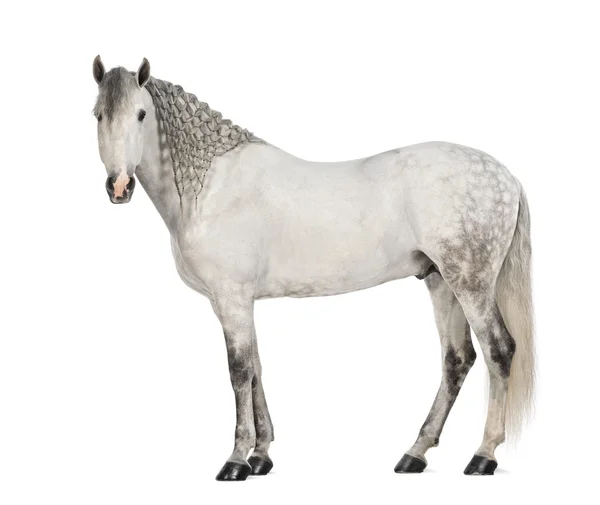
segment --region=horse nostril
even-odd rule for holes
[[[135,178],[133,177],[132,176],[126,186],[127,191],[131,193],[134,190],[135,186]]]
[[[108,177],[105,184],[106,189],[109,194],[112,194],[114,191],[114,180],[112,177]]]

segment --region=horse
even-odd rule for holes
[[[267,475],[274,465],[268,453],[274,434],[261,376],[262,371],[253,316],[254,301],[267,298],[337,295],[412,276],[423,279],[429,292],[442,348],[442,380],[432,406],[416,440],[394,468],[397,473],[421,473],[427,465],[426,452],[437,445],[443,426],[476,356],[471,339],[471,329],[479,343],[489,373],[489,400],[483,440],[463,473],[471,475],[492,475],[497,467],[495,449],[509,436],[516,435],[531,410],[535,378],[531,269],[530,213],[522,185],[500,162],[480,150],[445,142],[421,143],[351,161],[322,163],[306,161],[287,153],[238,126],[178,86],[151,76],[147,58],[134,73],[118,66],[107,72],[99,55],[93,60],[93,75],[99,89],[94,111],[97,122],[99,153],[107,173],[106,190],[112,204],[130,202],[137,177],[168,228],[177,271],[184,283],[209,299],[223,329],[236,411],[234,450],[215,478],[225,481],[243,481],[250,475]]]

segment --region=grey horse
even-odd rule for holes
[[[94,112],[98,121],[99,154],[108,174],[106,189],[113,204],[130,202],[137,177],[168,227],[177,271],[188,286],[207,297],[223,327],[236,406],[235,448],[217,476],[217,480],[245,480],[248,475],[266,475],[273,465],[268,452],[274,433],[264,393],[253,313],[255,299],[333,295],[367,288],[392,280],[414,276],[424,280],[431,297],[442,347],[442,380],[436,398],[413,446],[405,453],[394,470],[399,473],[422,472],[427,465],[425,451],[437,445],[442,428],[476,355],[471,340],[471,329],[480,343],[490,378],[489,406],[482,443],[464,472],[468,474],[493,474],[497,466],[494,449],[505,440],[505,425],[516,434],[531,406],[534,381],[534,352],[530,273],[531,249],[528,206],[522,186],[501,163],[479,150],[443,142],[430,142],[397,149],[362,159],[332,163],[306,162],[287,153],[235,125],[182,88],[152,77],[146,58],[135,73],[119,67],[106,72],[100,57],[95,57],[92,73],[100,88]]]

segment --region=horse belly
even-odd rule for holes
[[[259,285],[259,297],[287,296],[296,297],[322,296],[339,294],[367,288],[392,280],[419,274],[423,267],[423,256],[416,254],[410,231],[397,223],[391,222],[387,228],[381,225],[373,227],[347,226],[343,229],[313,227],[301,233],[285,236],[271,250],[270,260]]]

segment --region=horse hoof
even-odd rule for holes
[[[247,460],[251,467],[251,471],[252,475],[267,475],[273,467],[273,463],[269,457],[263,458],[256,456],[252,456]]]
[[[250,474],[252,470],[249,464],[245,463],[240,463],[227,461],[216,477],[216,480],[221,481],[245,481]]]
[[[493,475],[495,470],[498,465],[496,461],[487,458],[483,456],[475,455],[467,466],[463,473],[466,475]]]
[[[401,459],[396,466],[394,470],[397,473],[422,473],[425,468],[426,468],[427,464],[426,462],[418,458],[412,456],[406,453]]]

